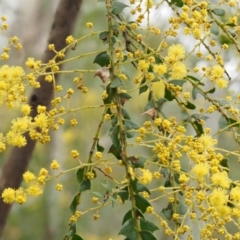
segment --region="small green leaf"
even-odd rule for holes
[[[146,231],[153,232],[157,230],[159,230],[159,228],[152,222],[147,220],[141,219],[140,220],[140,224],[141,230]]]
[[[216,9],[211,10],[212,13],[218,16],[224,16],[225,14],[225,10],[220,8],[216,8]]]
[[[180,175],[179,173],[174,173],[174,179],[176,183],[180,184],[180,183],[179,179]]]
[[[126,221],[123,225],[119,233],[119,235],[123,235],[127,237],[130,240],[134,240],[138,239],[138,234],[136,229],[135,228],[134,219],[130,219]]]
[[[110,87],[111,88],[115,88],[121,85],[123,85],[122,81],[119,77],[115,77],[115,79],[111,82]]]
[[[219,128],[224,128],[232,124],[237,123],[237,121],[235,119],[231,118],[227,118],[227,119],[222,115],[221,114],[219,121]],[[240,127],[240,124],[236,124],[231,127],[239,127]],[[231,129],[232,128],[230,127],[226,129],[226,131],[230,131]]]
[[[91,192],[89,193],[97,196],[101,198],[105,197],[103,196],[105,195],[99,192]]]
[[[181,112],[181,118],[183,121],[187,121],[189,119],[189,115],[187,111],[183,110]]]
[[[132,164],[135,168],[143,168],[146,160],[148,158],[141,156],[132,156],[127,159],[130,160]]]
[[[165,88],[165,92],[164,97],[166,99],[169,101],[171,101],[175,98],[172,93],[168,88]]]
[[[200,81],[200,80],[193,76],[189,75],[187,75],[187,79],[188,78],[196,82],[198,86],[199,85],[205,86],[205,84]]]
[[[116,158],[120,160],[121,158],[122,160],[121,152],[122,154],[122,148],[120,144],[117,146],[111,145],[110,149],[109,149],[108,153],[112,153]]]
[[[199,121],[194,121],[193,124],[195,127],[195,131],[196,129],[197,136],[202,136],[200,135],[204,134],[204,132],[202,124],[199,123]]]
[[[228,168],[223,170],[227,170],[225,171],[229,172],[228,160],[229,159],[225,158],[221,160],[219,164],[223,167],[226,168]]]
[[[176,86],[181,86],[182,87],[185,82],[186,84],[186,81],[182,80],[173,80],[169,81],[170,84],[174,84]]]
[[[120,129],[119,125],[115,125],[109,129],[108,134],[110,137],[114,146],[119,146],[120,142],[119,141],[119,135],[118,137]]]
[[[151,193],[149,189],[144,185],[140,183],[139,183],[137,179],[133,179],[135,180],[131,181],[131,185],[133,189],[133,190],[135,193],[144,192],[144,191],[148,193],[150,196],[151,194]]]
[[[77,193],[73,199],[70,205],[70,209],[73,215],[74,214],[75,214],[77,207],[80,202],[80,199],[81,193]]]
[[[128,113],[126,109],[122,108],[121,107],[123,118],[126,119],[130,119],[130,115]]]
[[[79,236],[79,235],[75,233],[72,238],[72,240],[83,240],[83,238]]]
[[[164,186],[165,187],[172,187],[171,181],[169,179],[165,181]]]
[[[139,125],[131,120],[129,119],[125,119],[124,122],[125,130],[127,131],[135,129],[139,129]],[[132,132],[127,132],[127,137],[130,138],[134,136],[134,133]]]
[[[177,6],[178,7],[182,7],[184,5],[182,0],[172,0],[170,4],[172,5],[173,4]]]
[[[68,234],[68,238],[69,237],[75,236],[74,235],[76,232],[76,224],[75,223],[71,223],[70,225],[70,229]]]
[[[162,64],[163,62],[161,58],[157,55],[154,56],[155,60],[155,63],[158,64]]]
[[[159,112],[161,112],[163,107],[163,105],[168,101],[164,98],[159,98],[161,99],[158,99],[156,103],[157,103],[157,108]]]
[[[103,41],[104,42],[108,42],[109,32],[108,31],[104,31],[99,34],[99,39]]]
[[[166,219],[170,221],[172,219],[173,211],[173,207],[171,203],[169,203],[167,207],[167,208],[161,210],[163,211],[161,211],[166,218]]]
[[[144,108],[144,112],[150,109],[154,108],[154,103],[151,99],[146,105]]]
[[[143,231],[145,230],[141,231],[140,233],[142,240],[157,240],[157,239],[151,232],[147,231]]]
[[[185,215],[188,209],[186,205],[182,202],[180,202],[178,208],[178,213],[181,215]]]
[[[121,190],[117,192],[117,196],[118,194],[121,199],[123,203],[127,200],[128,200],[129,196],[129,193],[128,192],[124,190]]]
[[[106,183],[99,183],[109,192],[110,192],[112,188],[110,184],[106,179],[105,182]]]
[[[165,178],[169,178],[170,176],[170,172],[168,168],[163,168],[165,167],[161,168],[160,172],[163,177]]]
[[[213,33],[215,35],[219,35],[219,27],[218,26],[214,21],[211,26],[211,33]]]
[[[200,94],[205,98],[204,93],[202,91],[195,87],[193,87],[192,92],[193,99],[194,101],[197,97],[198,92]]]
[[[141,210],[141,212],[145,213],[148,206],[152,206],[151,205],[143,196],[137,194],[136,196],[135,194],[136,207]]]
[[[104,52],[102,52],[97,55],[94,60],[93,63],[96,63],[102,67],[107,66],[108,66],[110,62],[110,58],[106,51]]]
[[[185,103],[184,102],[185,107],[192,110],[196,108],[196,106],[192,103],[188,101]]]
[[[130,209],[125,215],[122,222],[122,225],[128,220],[133,218],[132,213],[132,212]],[[135,212],[135,218],[145,219],[144,218],[144,216],[142,212],[138,209],[136,209]]]
[[[83,192],[84,191],[92,189],[91,188],[91,181],[89,179],[85,179],[80,185],[79,190],[79,192]]]
[[[97,143],[97,151],[102,152],[104,152],[104,147],[99,144],[99,140]]]
[[[198,114],[195,114],[191,115],[192,118],[199,121],[199,120],[203,120],[206,121],[209,117],[204,115]]]
[[[141,85],[145,84],[146,80],[147,79],[143,78],[140,85],[139,91],[139,95],[142,93],[147,91],[148,90],[148,86],[147,85],[141,86]]]
[[[121,13],[124,9],[125,8],[129,6],[125,4],[120,2],[113,2],[112,5],[113,11],[112,9],[112,14],[117,15]]]
[[[76,173],[78,182],[81,183],[84,179],[84,172],[85,168],[79,168]]]
[[[206,93],[211,93],[211,94],[215,92],[215,91],[216,90],[214,86],[213,88],[207,91]]]

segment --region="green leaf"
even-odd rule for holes
[[[159,230],[159,228],[152,222],[147,220],[141,219],[140,220],[140,224],[141,230],[146,231],[153,232],[157,230]]]
[[[147,231],[141,231],[140,233],[142,240],[157,240],[157,239],[151,232]]]
[[[158,64],[162,64],[163,62],[161,58],[159,56],[155,55],[154,57],[155,59],[155,63]]]
[[[114,146],[119,146],[120,142],[119,141],[119,135],[118,137],[120,129],[119,125],[115,125],[109,129],[108,134],[110,137]]]
[[[103,41],[104,42],[108,42],[109,34],[109,32],[108,31],[104,31],[99,34],[99,39]]]
[[[183,121],[187,121],[189,119],[189,115],[187,111],[183,110],[181,112],[181,118]]]
[[[200,80],[193,76],[189,75],[187,75],[187,79],[188,78],[196,82],[197,85],[200,85],[205,86],[205,84],[200,81]]]
[[[150,196],[151,194],[151,193],[149,189],[144,185],[140,183],[139,183],[137,179],[133,179],[135,180],[131,181],[131,185],[133,189],[133,190],[135,193],[144,192],[144,191],[148,193]]]
[[[192,92],[193,99],[194,101],[197,97],[198,92],[200,94],[205,98],[204,93],[202,91],[195,87],[193,87]]]
[[[150,109],[154,108],[154,104],[153,100],[150,100],[146,105],[144,108],[144,112]]]
[[[172,187],[171,181],[169,179],[165,181],[164,186],[165,187]]]
[[[163,168],[165,167],[161,168],[160,172],[163,177],[165,178],[169,178],[170,176],[170,172],[168,168]]]
[[[79,168],[76,173],[78,182],[81,183],[84,179],[84,172],[85,168]]]
[[[119,77],[115,77],[115,79],[111,82],[110,87],[111,88],[115,88],[121,85],[123,85],[122,81]]]
[[[136,207],[141,210],[141,212],[145,213],[148,206],[152,206],[151,205],[143,196],[137,194],[136,196],[135,194]]]
[[[207,91],[206,93],[211,93],[211,94],[215,92],[215,91],[216,90],[214,86],[213,88]]]
[[[228,173],[229,171],[228,160],[229,159],[225,158],[221,160],[219,164],[224,167],[228,169],[223,169],[226,170]]]
[[[164,98],[168,100],[169,101],[171,101],[175,98],[171,91],[166,87],[165,90]]]
[[[72,238],[72,240],[83,240],[83,238],[79,236],[79,235],[75,233]]]
[[[125,130],[127,131],[135,129],[139,129],[139,125],[131,120],[129,119],[125,119],[124,122]],[[127,137],[130,138],[134,136],[134,135],[133,131],[131,134],[131,132],[127,132]]]
[[[188,101],[186,102],[188,103],[184,103],[185,107],[192,110],[196,108],[196,106],[192,103]]]
[[[122,108],[121,107],[123,118],[126,119],[130,119],[130,115],[128,113],[126,109]]]
[[[133,218],[132,213],[132,212],[130,209],[124,216],[122,223],[122,225],[128,220]]]
[[[173,211],[173,207],[171,203],[169,203],[167,207],[167,208],[161,210],[163,211],[161,211],[166,218],[166,219],[170,221],[172,219]]]
[[[169,81],[170,84],[174,84],[176,86],[181,86],[182,87],[185,82],[186,84],[186,81],[182,80],[173,80]]]
[[[99,53],[95,58],[93,62],[94,63],[96,63],[102,67],[107,66],[108,66],[110,62],[110,58],[106,51]]]
[[[102,152],[104,152],[104,147],[99,144],[99,140],[97,143],[97,151]]]
[[[184,5],[182,0],[172,0],[170,4],[172,5],[173,4],[177,6],[178,7],[182,7]]]
[[[143,168],[146,160],[148,158],[141,156],[132,156],[127,159],[130,160],[132,164],[135,168]]]
[[[132,212],[130,209],[125,215],[122,222],[122,225],[128,220],[133,218],[132,213]],[[135,209],[135,218],[137,218],[144,219],[144,215],[143,214],[139,209]]]
[[[80,185],[79,190],[79,192],[83,192],[84,191],[92,189],[91,188],[91,181],[89,179],[85,179]]]
[[[206,121],[209,117],[204,115],[198,114],[195,114],[191,115],[192,118],[198,121],[201,120],[202,120]]]
[[[179,173],[174,173],[174,179],[176,183],[180,184],[180,183],[179,179],[180,175]]]
[[[132,98],[129,94],[125,93],[121,93],[119,94],[118,94],[120,98],[121,105],[123,106],[127,100],[128,101],[131,97]]]
[[[182,202],[180,202],[178,206],[178,213],[181,215],[185,215],[188,209],[188,207]]]
[[[121,199],[123,203],[127,200],[128,200],[129,196],[129,195],[128,191],[122,190],[121,190],[117,192],[117,196],[118,194]]]
[[[202,124],[199,123],[199,121],[194,121],[193,124],[195,127],[195,131],[196,129],[197,136],[202,136],[200,135],[204,134],[204,132]]]
[[[101,198],[105,197],[103,196],[105,195],[99,192],[91,192],[89,193],[97,196]]]
[[[120,160],[121,159],[122,159],[121,155],[122,151],[122,148],[120,144],[117,146],[111,145],[110,149],[109,149],[108,153],[112,153],[116,158]]]
[[[211,10],[212,13],[218,16],[224,16],[225,14],[225,10],[220,8],[216,8],[216,9]]]
[[[211,33],[213,33],[215,35],[219,35],[219,27],[218,26],[214,21],[211,26]]]
[[[110,192],[112,188],[110,184],[106,179],[105,182],[106,183],[99,183],[107,190],[108,194]]]
[[[81,193],[77,193],[73,199],[70,205],[70,209],[73,215],[76,211],[77,207],[80,202],[80,199]]]
[[[148,90],[148,86],[147,85],[141,86],[142,85],[147,81],[145,80],[147,79],[143,78],[140,85],[139,91],[139,95],[142,93],[147,91]]]
[[[232,124],[237,123],[237,121],[235,119],[231,118],[226,119],[223,115],[221,115],[219,121],[219,128],[221,128],[221,129],[226,127]],[[240,124],[236,124],[232,127],[238,127],[239,129],[240,125]],[[226,129],[226,131],[230,131],[231,129],[231,127],[230,127]]]
[[[68,237],[71,237],[75,235],[76,231],[76,224],[75,223],[71,223],[70,225],[70,229],[68,235]]]
[[[125,8],[129,6],[125,4],[120,2],[113,2],[112,5],[113,11],[112,9],[112,14],[117,15],[121,13],[124,9]]]
[[[126,221],[123,225],[119,233],[119,235],[123,235],[127,237],[130,240],[134,240],[138,239],[138,234],[136,228],[135,230],[134,219],[130,219]]]
[[[163,105],[168,101],[164,98],[159,98],[161,99],[158,99],[156,103],[157,103],[157,108],[159,112],[161,112],[163,107]]]

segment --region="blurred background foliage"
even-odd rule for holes
[[[29,200],[22,207],[14,203],[8,222],[3,239],[34,240],[50,239],[54,240],[62,239],[68,230],[68,220],[71,214],[69,208],[70,203],[78,188],[78,184],[75,175],[71,173],[61,176],[59,181],[64,187],[62,192],[56,192],[55,187],[55,180],[49,182],[45,185],[43,196]],[[9,35],[18,36],[23,46],[23,50],[19,51],[11,50],[10,59],[0,64],[18,65],[23,66],[28,56],[40,60],[45,47],[58,0],[20,0],[0,0],[0,15],[6,15],[10,26]],[[48,168],[52,159],[56,159],[61,163],[62,169],[68,169],[77,166],[77,162],[71,158],[70,152],[73,148],[80,152],[81,161],[85,162],[88,156],[94,135],[97,129],[103,109],[99,108],[82,110],[65,116],[66,124],[59,130],[52,133],[52,141],[44,146],[38,143],[29,166],[30,171],[37,173],[42,166]],[[85,214],[78,222],[78,231],[84,239],[123,239],[123,236],[117,236],[122,219],[129,207],[127,202],[123,211],[123,206],[119,205],[105,207],[100,213],[99,221],[93,221],[93,213]],[[89,88],[89,92],[84,94],[77,90],[77,86],[73,82],[73,78],[79,76],[78,72],[61,76],[60,83],[64,90],[58,95],[63,96],[71,86],[76,92],[69,102],[71,108],[86,106],[98,105],[102,103],[101,94],[102,96],[101,80],[92,73],[83,75],[84,85]],[[84,1],[75,30],[73,34],[74,38],[79,38],[89,33],[89,29],[85,27],[86,22],[93,22],[95,31],[106,30],[107,22],[105,18],[106,14],[104,4],[94,1]],[[149,118],[145,115],[142,115],[144,107],[147,102],[147,92],[139,96],[137,90],[132,94],[132,98],[126,105],[126,109],[132,113],[132,119],[140,125]],[[88,39],[77,46],[75,50],[68,52],[67,58],[94,51],[108,48],[96,37]],[[167,19],[171,16],[172,12],[166,5],[152,13],[151,22],[163,32],[168,26]],[[238,79],[234,72],[234,67],[239,69],[239,62],[233,62],[235,54],[233,48],[228,55],[224,56],[228,70],[233,78],[230,87],[231,93],[234,97],[238,91],[239,87]],[[99,69],[93,62],[95,55],[65,64],[64,70],[77,69]],[[10,121],[20,113],[17,108],[10,111],[0,109],[0,132],[5,133],[10,125]],[[219,145],[232,149],[236,148],[231,132],[218,134]],[[166,116],[174,116],[179,120],[181,117],[177,105],[173,101],[163,108]],[[105,123],[101,132],[100,143],[106,150],[111,146],[107,133],[110,123]],[[86,209],[93,206],[91,202],[92,194],[85,193],[82,197],[80,208]],[[214,114],[206,121],[206,126],[212,128],[214,133],[218,128],[217,122],[218,114]],[[229,164],[231,169],[230,176],[234,179],[237,175],[239,166],[236,159],[230,159]],[[169,45],[178,42],[186,46],[194,44],[193,39],[179,38],[170,40]],[[101,178],[93,182],[93,187],[96,192],[103,188],[99,182],[105,180],[99,171],[98,174]],[[199,96],[195,102],[197,109],[208,106],[203,97]],[[192,57],[188,64],[188,68],[193,68],[196,63],[203,65],[204,61],[200,62],[196,57]],[[132,80],[136,71],[135,71],[131,65],[124,70]],[[125,171],[117,171],[113,168],[114,177],[119,180],[123,177]],[[134,148],[132,154],[139,153],[147,156],[149,153],[139,148]],[[6,45],[6,37],[0,34],[0,49]],[[229,90],[224,90],[215,97],[223,98],[229,94]],[[75,116],[79,124],[75,127],[71,127],[70,120]],[[159,37],[152,37],[151,42],[152,46],[159,44]],[[9,151],[0,154],[0,164],[2,164]],[[166,203],[164,199],[160,206],[153,206],[160,211]],[[125,83],[132,88],[136,87],[132,81]],[[157,232],[156,238],[161,239],[161,232]],[[225,41],[221,37],[215,37],[217,41]],[[105,158],[114,156],[104,153]],[[159,180],[159,186],[164,181]],[[125,15],[129,14],[128,8]],[[192,129],[188,129],[190,135]],[[127,0],[122,2],[128,4]]]

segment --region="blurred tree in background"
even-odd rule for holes
[[[1,31],[0,36],[1,55],[0,76],[1,123],[0,128],[0,143],[2,172],[0,186],[3,193],[0,208],[1,226],[4,227],[4,212],[9,203],[14,203],[1,239],[3,239],[116,239],[240,239],[239,225],[240,213],[240,186],[238,170],[239,160],[239,85],[238,81],[240,48],[239,3],[233,0],[221,1],[165,0],[83,1],[6,1],[0,0]],[[9,159],[16,163],[9,166]],[[22,173],[24,180],[20,188]],[[32,112],[27,112],[30,104]]]

